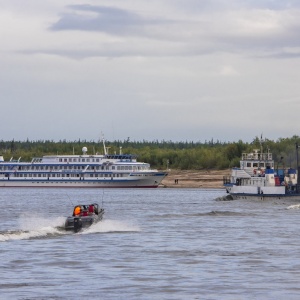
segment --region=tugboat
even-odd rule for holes
[[[74,231],[75,233],[79,232],[82,228],[86,228],[102,220],[104,213],[104,209],[99,207],[100,206],[96,203],[92,203],[94,204],[77,205],[74,207],[72,216],[67,217],[66,221],[65,222],[65,229]]]
[[[239,168],[233,168],[230,176],[224,176],[223,182],[227,193],[231,196],[233,200],[260,200],[273,199],[277,200],[281,199],[290,200],[300,200],[300,182],[298,174],[299,167],[298,166],[298,144],[296,144],[297,165],[297,169],[289,168],[275,169],[275,165],[271,152],[264,153],[261,146],[261,151],[255,150],[251,153],[243,153]]]

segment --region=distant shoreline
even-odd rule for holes
[[[227,176],[230,175],[230,170],[228,169],[226,170],[170,170],[168,176],[164,178],[159,187],[172,188],[223,188],[223,176]]]

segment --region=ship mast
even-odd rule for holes
[[[260,144],[260,152],[261,152],[260,156],[260,160],[264,159],[263,158],[263,152],[262,139],[262,135],[261,133]]]
[[[104,151],[104,155],[107,155],[107,149],[105,145],[105,141],[103,133],[102,135],[102,139]]]
[[[112,147],[106,147],[105,142],[104,136],[102,133],[102,139],[104,151],[104,155],[108,155],[108,150]]]

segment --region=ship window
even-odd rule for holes
[[[83,162],[85,162],[85,159],[80,160]]]
[[[96,159],[96,162],[99,162],[99,159]]]
[[[253,167],[258,167],[258,163],[253,163]]]
[[[247,164],[247,167],[251,167],[251,163],[249,161]]]
[[[262,161],[259,165],[260,167],[264,167],[265,166],[263,162]]]

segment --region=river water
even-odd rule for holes
[[[15,189],[0,189],[0,200],[2,212],[0,234],[1,266],[0,299],[190,299],[300,299],[300,237],[299,227],[300,204],[281,201],[250,202],[240,201],[219,201],[215,199],[225,194],[223,190],[187,189],[116,189],[106,190],[84,189]],[[105,207],[104,220],[77,234],[64,231],[58,228],[63,225],[66,216],[70,215],[74,204],[97,202]]]

